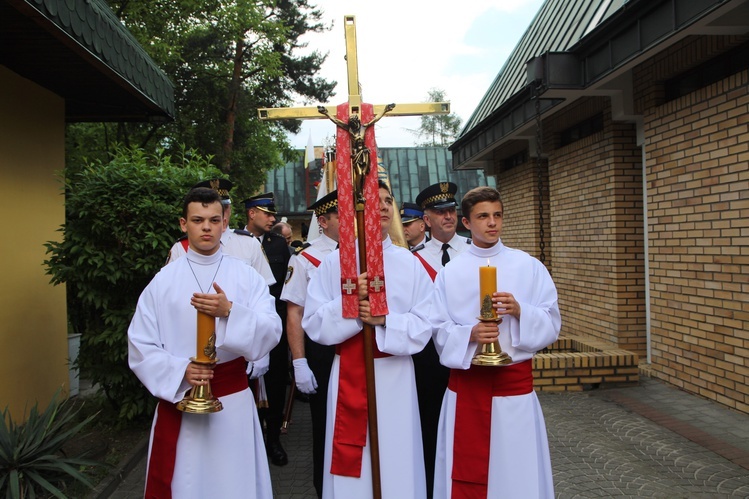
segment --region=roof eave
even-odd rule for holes
[[[573,97],[607,78],[620,72],[624,66],[633,65],[655,47],[670,39],[675,44],[675,35],[730,4],[743,2],[727,0],[692,2],[685,0],[663,0],[656,2],[649,0],[632,0],[623,8],[587,34],[567,52],[547,52],[526,62],[528,78],[526,86],[500,105],[496,110],[470,130],[466,130],[450,147],[455,169],[469,169],[483,167],[492,151],[518,135],[517,131],[529,123],[527,108],[533,104],[532,85],[539,85],[538,95],[548,97],[540,102],[552,102],[542,110],[542,114],[564,101],[567,95]],[[514,115],[523,116],[523,120],[512,119]],[[512,125],[508,128],[499,125],[506,122]],[[676,8],[687,6],[687,10]]]
[[[168,121],[174,118],[174,86],[127,30],[116,18],[107,5],[98,0],[7,0],[0,7],[0,63],[21,76],[61,96],[66,102],[66,120],[70,122],[93,121]]]

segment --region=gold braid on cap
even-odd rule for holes
[[[314,210],[316,216],[321,216],[328,212],[332,208],[337,206],[339,200],[335,199],[334,199],[318,207]]]
[[[426,205],[433,202],[437,201],[441,201],[454,200],[455,196],[449,193],[442,193],[430,197],[424,200],[421,205],[422,209],[426,209]]]
[[[219,188],[220,180],[218,179],[212,179],[214,180],[210,180],[209,185],[210,183],[210,188],[216,191],[219,195],[220,196],[224,198],[228,198],[229,194],[228,190]]]

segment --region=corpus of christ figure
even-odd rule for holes
[[[356,192],[357,202],[363,200],[364,186],[364,179],[370,170],[370,150],[365,144],[364,136],[367,128],[377,122],[386,114],[394,109],[396,105],[391,103],[384,107],[382,111],[371,120],[366,123],[361,123],[360,119],[358,114],[352,114],[347,123],[334,116],[330,115],[328,109],[324,106],[318,106],[318,112],[324,115],[339,127],[349,132],[351,139],[351,162],[354,169],[354,184],[356,188]]]

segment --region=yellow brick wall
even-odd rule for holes
[[[652,370],[655,375],[675,385],[744,412],[749,412],[749,242],[749,85],[749,74],[745,71],[667,103],[662,100],[662,80],[730,46],[735,39],[690,38],[671,51],[671,57],[662,57],[641,66],[635,73],[635,95],[644,116],[648,193],[652,319]]]
[[[549,167],[551,231],[553,243],[554,279],[558,289],[564,334],[596,338],[644,357],[646,353],[645,297],[643,234],[641,152],[636,143],[636,132],[633,124],[611,122],[608,100],[603,98],[589,98],[570,106],[543,123],[549,147]],[[604,114],[604,130],[560,148],[558,134],[570,126],[596,114]]]
[[[534,159],[529,162],[512,168],[502,173],[498,187],[503,203],[504,213],[502,234],[501,238],[504,245],[525,251],[535,257],[540,259],[539,201],[538,178],[538,170]],[[546,162],[542,162],[542,176],[544,228],[544,249],[545,257],[544,262],[550,270],[552,269],[551,254],[551,242],[549,226],[549,208],[548,179]]]

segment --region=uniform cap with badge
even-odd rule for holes
[[[321,216],[328,213],[337,213],[338,209],[338,205],[337,190],[333,190],[318,200],[307,208],[308,211],[313,211],[317,217]]]
[[[227,179],[219,178],[215,178],[199,182],[192,187],[193,188],[206,187],[217,191],[221,199],[221,204],[231,204],[229,193],[233,186],[233,183]]]
[[[248,198],[243,201],[246,210],[253,208],[255,208],[270,214],[275,215],[277,214],[276,208],[274,202],[274,194],[271,192],[261,194]]]
[[[457,207],[457,202],[455,196],[457,192],[457,184],[450,182],[441,182],[429,186],[420,192],[416,199],[416,204],[423,210],[431,209],[436,210],[440,210]]]
[[[400,211],[401,218],[404,225],[423,218],[424,213],[420,206],[416,203],[404,202]]]

